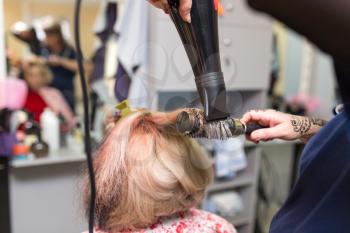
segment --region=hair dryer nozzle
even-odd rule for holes
[[[196,81],[197,90],[204,108],[204,113],[207,121],[220,120],[229,117],[226,106],[226,92],[224,80],[222,72],[214,72],[210,73],[207,73],[200,76],[196,77],[195,81]]]
[[[179,0],[168,0],[171,7],[171,16],[180,36],[191,64],[196,79],[197,90],[204,108],[205,117],[207,121],[217,120],[227,118],[229,115],[226,106],[226,91],[224,79],[221,68],[219,49],[218,30],[218,15],[214,5],[214,0],[192,0],[191,18],[193,22],[189,23],[183,21],[179,13]]]

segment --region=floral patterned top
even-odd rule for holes
[[[218,216],[208,212],[196,209],[191,209],[184,213],[179,213],[172,216],[166,217],[161,217],[157,222],[146,229],[141,230],[132,232],[128,231],[121,232],[123,233],[237,233],[233,225],[228,222],[222,218]],[[97,230],[96,230],[95,233],[109,233]]]

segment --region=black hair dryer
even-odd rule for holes
[[[168,0],[171,10],[170,15],[177,29],[183,43],[194,73],[197,90],[204,108],[205,116],[207,121],[221,120],[229,117],[226,104],[226,91],[224,79],[221,66],[219,50],[218,29],[218,15],[214,1],[215,0],[193,0],[191,12],[191,23],[184,22],[179,13],[179,0]]]

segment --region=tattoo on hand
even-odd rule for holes
[[[322,127],[326,125],[327,123],[327,121],[320,119],[315,118],[311,118],[311,120],[312,124],[318,126]]]
[[[307,134],[311,127],[312,123],[310,119],[311,118],[300,118],[294,117],[291,121],[291,123],[293,127],[294,132],[299,133],[302,135],[303,135]]]
[[[302,135],[307,135],[310,130],[312,125],[322,127],[327,124],[327,122],[323,120],[315,118],[299,117],[293,117],[293,120],[292,118],[291,123],[293,127],[294,132],[300,133]]]

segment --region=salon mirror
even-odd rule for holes
[[[4,23],[5,45],[7,60],[7,70],[8,76],[24,79],[29,85],[29,90],[33,89],[30,82],[26,81],[26,67],[30,70],[27,63],[34,61],[44,63],[44,67],[33,67],[34,73],[36,68],[40,72],[47,67],[51,74],[51,79],[41,77],[44,81],[43,87],[53,87],[64,97],[62,101],[56,101],[56,107],[54,101],[47,103],[50,108],[61,108],[64,101],[75,116],[75,123],[64,116],[59,117],[71,123],[67,130],[71,132],[73,123],[81,132],[83,115],[81,89],[75,60],[76,52],[74,48],[73,11],[75,2],[71,0],[54,0],[50,1],[34,0],[4,0]],[[92,129],[97,128],[95,135],[99,140],[102,136],[102,129],[103,119],[111,107],[115,104],[114,87],[115,77],[107,77],[103,72],[116,65],[110,64],[106,65],[102,62],[105,57],[116,55],[104,46],[112,40],[106,40],[106,35],[113,34],[116,41],[117,36],[112,26],[107,26],[122,10],[122,1],[109,1],[87,0],[82,4],[81,27],[82,48],[85,60],[85,68],[91,101],[91,107]],[[55,99],[52,95],[39,91],[44,100]],[[109,102],[108,110],[95,109],[102,103]],[[29,110],[37,108],[38,104],[34,103],[29,105]],[[98,112],[104,112],[100,116]]]

